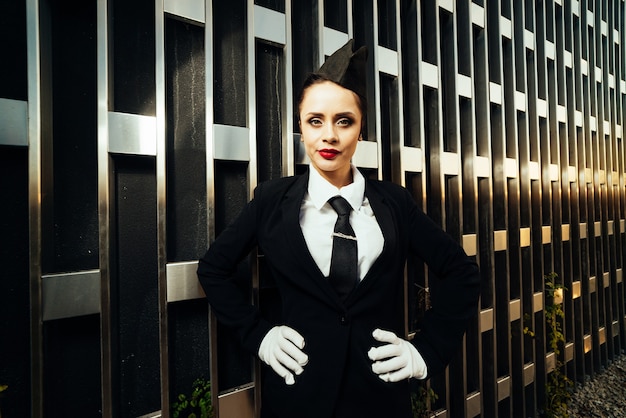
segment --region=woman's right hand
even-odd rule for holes
[[[271,367],[280,376],[285,379],[286,385],[293,385],[295,382],[294,374],[299,375],[303,372],[303,368],[308,362],[308,357],[302,350],[305,345],[304,338],[297,331],[287,326],[284,325],[280,326],[274,326],[266,335],[263,339],[260,345],[258,354],[260,359]]]

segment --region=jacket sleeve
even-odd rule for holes
[[[224,230],[210,246],[207,252],[199,261],[197,274],[208,301],[219,322],[232,329],[236,332],[244,348],[256,355],[262,339],[272,326],[261,317],[258,310],[252,303],[251,299],[235,284],[235,275],[239,262],[244,259],[257,244],[258,201],[256,198],[259,193],[259,187],[255,192],[255,198],[248,203],[233,223]]]
[[[477,316],[480,291],[480,276],[477,264],[470,258],[456,241],[418,208],[408,193],[409,200],[410,254],[420,258],[428,265],[431,308],[425,313],[413,342],[428,366],[428,374],[432,375],[443,371],[459,348],[471,318]]]

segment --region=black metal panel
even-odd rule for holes
[[[421,327],[419,323],[429,306],[428,284],[426,280],[425,265],[423,261],[410,257],[407,261],[408,296],[408,316],[407,320],[409,332],[417,331]],[[422,173],[407,173],[405,180],[406,186],[418,206],[422,209],[423,196],[422,183]]]
[[[442,101],[441,112],[443,127],[443,148],[439,151],[448,152],[458,152],[458,137],[456,125],[458,117],[456,110],[458,98],[456,90],[456,80],[457,76],[456,65],[454,54],[456,38],[454,36],[454,26],[453,16],[448,11],[440,10],[440,51],[441,83],[440,96]]]
[[[6,417],[30,416],[30,332],[29,291],[29,226],[28,193],[28,152],[27,148],[0,146],[0,196],[3,196],[3,202],[0,206],[0,265],[2,269],[0,281],[0,339],[2,343],[0,359],[0,384],[9,386],[0,400],[0,408]]]
[[[422,52],[422,61],[435,65],[437,64],[438,51],[437,48],[437,15],[438,5],[434,2],[424,2],[421,6],[420,14],[421,22],[421,33],[420,33]]]
[[[159,327],[157,237],[156,232],[156,184],[154,159],[146,157],[117,157],[115,161],[114,212],[114,251],[111,283],[113,322],[112,328],[117,331],[117,342],[114,346],[115,384],[119,416],[127,417],[143,415],[160,409],[160,350]]]
[[[373,1],[364,1],[352,2],[353,36],[355,45],[359,47],[365,45],[368,49],[368,56],[372,56],[373,52],[376,47],[374,39],[374,31],[372,26],[374,18],[373,15]],[[376,95],[375,86],[375,80],[380,76],[374,65],[374,60],[368,59],[367,64],[367,79],[366,83],[367,91],[368,114],[365,123],[367,127],[363,133],[363,140],[368,140],[368,136],[376,137],[376,119],[375,115],[376,111],[374,104]]]
[[[381,134],[382,152],[381,156],[382,166],[383,180],[393,180],[392,173],[397,172],[393,169],[398,165],[399,161],[392,154],[392,141],[399,137],[399,115],[397,111],[398,107],[398,84],[396,78],[384,75],[380,75],[380,104]]]
[[[115,53],[110,57],[113,71],[109,79],[113,91],[112,110],[119,112],[152,116],[156,115],[156,91],[155,56],[155,2],[148,0],[114,0],[110,3],[112,14],[109,18],[111,27],[112,41],[110,47]]]
[[[378,16],[378,33],[379,45],[392,50],[397,50],[397,35],[396,8],[396,0],[377,0]]]
[[[52,221],[53,235],[43,235],[43,251],[47,253],[42,266],[43,273],[74,271],[98,268],[99,240],[98,236],[97,179],[96,62],[96,12],[95,3],[66,0],[59,2],[50,2],[50,41],[52,62],[48,63],[52,72],[51,102],[52,106],[52,149],[47,161],[51,164],[50,171],[45,171],[43,176],[44,189],[53,194],[53,208],[48,206],[46,210]]]
[[[205,81],[204,30],[197,26],[171,19],[166,19],[166,67],[167,159],[167,261],[181,261],[198,259],[208,247],[207,232],[206,157]]]
[[[247,59],[246,4],[245,0],[220,0],[213,2],[213,30],[214,34],[213,51],[214,90],[213,95],[214,121],[217,124],[247,127],[247,74],[246,67]]]
[[[476,234],[477,230],[477,216],[476,197],[477,193],[475,185],[475,179],[476,177],[474,165],[475,157],[475,148],[472,124],[474,123],[473,118],[471,101],[462,97],[459,101],[460,121],[461,166],[461,192],[463,197],[462,204],[463,234]]]
[[[102,416],[101,394],[100,347],[100,319],[98,315],[87,316],[44,322],[44,345],[45,349],[44,362],[44,416],[54,418],[77,417],[94,418]]]
[[[26,2],[22,1],[4,1],[0,3],[0,59],[3,63],[0,72],[0,98],[6,98],[18,100],[27,100],[28,96],[27,79],[27,50],[26,21]]]
[[[422,103],[420,99],[420,94],[419,77],[421,64],[417,46],[419,41],[417,29],[417,8],[415,2],[410,2],[403,14],[402,23],[405,28],[402,32],[402,43],[405,45],[414,45],[415,47],[406,49],[403,53],[402,65],[403,81],[403,99],[404,145],[408,146],[421,147],[421,111]]]
[[[308,74],[317,69],[317,47],[316,43],[311,41],[311,34],[318,30],[317,7],[317,2],[313,0],[302,0],[292,3],[292,19],[291,23],[292,43],[291,51],[292,57],[293,103],[294,107],[293,114],[293,121],[294,131],[299,132],[298,120],[299,122],[298,101],[303,83]]]
[[[282,147],[283,123],[285,118],[284,93],[284,62],[282,49],[257,41],[256,48],[256,69],[255,73],[256,81],[256,112],[258,181],[260,182],[281,177],[282,173]]]
[[[472,2],[457,0],[455,3],[455,8],[457,17],[456,22],[457,29],[456,34],[457,58],[458,62],[458,73],[466,76],[471,77],[473,56],[472,55],[473,50],[472,41],[472,22],[470,16]],[[478,61],[479,56],[475,57]]]
[[[323,23],[325,27],[331,28],[344,33],[348,33],[348,27],[347,0],[324,0],[324,19]]]
[[[176,400],[179,394],[188,395],[194,381],[199,378],[209,379],[209,358],[208,303],[203,299],[168,304],[169,359],[170,395],[170,400]]]
[[[488,69],[489,81],[500,84],[501,82],[501,64],[500,45],[502,37],[500,30],[500,16],[499,9],[493,1],[485,9],[487,14],[486,19],[489,30],[487,31],[488,53]]]
[[[255,4],[281,13],[285,13],[285,0],[255,0],[254,3]]]
[[[443,209],[441,205],[442,199],[442,195],[441,184],[439,174],[440,169],[438,158],[437,158],[440,146],[439,142],[439,118],[438,114],[439,100],[437,91],[429,87],[424,87],[423,97],[424,121],[424,147],[426,166],[424,170],[426,178],[427,213],[437,224],[443,226]]]
[[[216,236],[234,220],[248,200],[247,163],[215,161],[215,220]],[[252,381],[252,357],[241,346],[237,337],[229,330],[224,327],[218,326],[218,381],[220,390],[224,390],[237,387]],[[235,281],[241,290],[249,294],[251,299],[251,277],[249,260],[246,259],[239,264],[236,274]]]

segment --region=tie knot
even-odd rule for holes
[[[336,196],[328,200],[329,203],[337,213],[340,216],[344,216],[349,214],[352,208],[348,201],[344,198],[340,196]]]

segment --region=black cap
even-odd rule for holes
[[[353,52],[354,39],[350,39],[345,45],[328,57],[324,63],[316,73],[322,75],[332,81],[356,93],[363,98],[367,98],[366,83],[366,74],[367,46],[360,47],[357,51]]]

